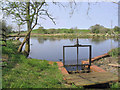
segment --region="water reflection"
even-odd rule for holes
[[[103,42],[109,38],[92,38],[91,41],[92,42],[96,44],[102,43]]]
[[[76,42],[76,38],[65,38],[51,37],[37,37],[38,42],[41,44],[48,40],[49,41],[59,41],[65,39],[67,39],[74,43]],[[86,38],[83,38],[83,39],[86,40],[84,39],[89,40],[93,43],[98,44],[104,42],[104,41],[110,39],[108,38],[88,38],[90,39]],[[118,38],[114,38],[110,40],[118,41]],[[80,38],[78,39],[81,41],[80,39],[82,39],[82,38]]]
[[[48,38],[42,38],[38,37],[37,39],[40,44],[44,43],[47,39]]]

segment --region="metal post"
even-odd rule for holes
[[[78,44],[77,46],[77,72],[78,70]]]
[[[78,52],[79,54],[78,49],[78,44],[79,46],[78,37],[77,40],[77,72],[78,70]]]
[[[63,65],[65,65],[65,53],[64,49],[65,47],[63,45]]]
[[[90,72],[91,61],[91,57],[92,55],[91,51],[92,53],[91,46],[90,44],[89,49],[89,64],[88,68]]]

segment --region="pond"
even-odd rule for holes
[[[30,46],[31,50],[29,56],[29,57],[37,59],[47,60],[52,61],[61,61],[59,60],[63,58],[63,46],[66,45],[72,45],[76,44],[76,39],[60,38],[51,37],[47,38],[43,37],[31,37],[30,44],[31,42],[31,48]],[[78,41],[79,39],[79,44],[84,45],[92,45],[92,58],[99,55],[107,53],[107,52],[113,48],[118,47],[118,41],[117,39],[103,38],[105,39],[101,38],[79,38]],[[74,48],[66,48],[65,50],[66,54],[65,52],[66,58],[65,56],[66,63],[64,64],[76,64],[77,62],[77,50],[74,46]],[[85,48],[80,47],[79,50],[79,63],[81,63],[81,60],[87,60],[88,58],[89,52],[88,48],[83,47]],[[24,38],[19,39],[22,41],[23,39]]]

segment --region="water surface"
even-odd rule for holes
[[[35,37],[31,37],[30,44],[31,42],[31,48],[30,46],[31,50],[29,56],[29,57],[37,59],[47,60],[52,61],[58,61],[63,58],[63,46],[66,45],[74,45],[76,43],[76,39],[72,39],[56,38],[51,38]],[[79,38],[79,43],[83,45],[92,45],[92,57],[93,57],[106,53],[111,49],[117,47],[118,47],[118,40],[113,39],[109,39],[93,38],[85,39],[83,38]],[[65,58],[66,62],[65,64],[76,64],[77,62],[77,49],[75,48],[66,48],[65,51],[65,56],[66,54]],[[79,51],[79,63],[81,63],[81,60],[87,60],[88,58],[89,52],[88,48],[81,48],[80,46]],[[19,39],[22,41],[23,39],[24,38]]]

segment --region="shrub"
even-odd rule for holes
[[[116,26],[113,28],[114,31],[120,33],[120,27]]]
[[[94,33],[98,34],[99,33],[107,33],[111,30],[109,29],[104,27],[104,26],[97,24],[95,25],[90,27],[91,32]]]
[[[107,53],[109,54],[109,55],[113,57],[118,57],[116,56],[120,55],[120,50],[119,52],[120,48],[120,47],[118,48],[113,49]]]

